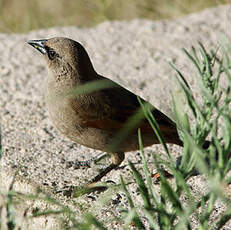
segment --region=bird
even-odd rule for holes
[[[50,118],[53,124],[61,133],[72,141],[84,146],[105,152],[111,156],[111,164],[105,168],[88,183],[91,184],[97,182],[112,170],[117,168],[123,161],[125,157],[125,152],[139,150],[140,148],[137,133],[140,128],[143,146],[145,147],[160,143],[141,106],[146,105],[151,114],[155,119],[166,143],[172,143],[183,147],[183,143],[179,136],[176,124],[167,116],[148,102],[110,79],[98,74],[94,68],[86,49],[78,42],[69,38],[63,37],[55,37],[53,38],[27,41],[27,43],[39,51],[45,58],[48,69],[48,75],[46,79],[45,90],[45,98]],[[86,86],[96,84],[97,87],[89,90]],[[134,125],[129,121],[135,121]]]

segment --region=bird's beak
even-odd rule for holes
[[[27,41],[28,44],[32,46],[43,54],[46,54],[47,52],[45,47],[45,43],[49,40],[45,39],[41,39],[43,40],[31,40]]]

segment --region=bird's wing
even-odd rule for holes
[[[89,98],[92,97],[92,100],[86,100],[86,103],[82,103],[79,106],[78,99],[71,99],[72,107],[81,119],[81,124],[84,126],[101,129],[103,130],[118,131],[125,126],[126,122],[133,116],[135,115],[140,108],[140,104],[138,100],[136,95],[115,83],[116,87],[108,89],[101,90],[95,93],[88,95]],[[168,132],[175,128],[175,124],[165,115],[161,112],[150,105],[153,114],[156,120],[159,125],[162,132]],[[144,118],[134,127],[134,131],[137,131],[138,128],[141,128],[142,132],[154,132],[148,121]],[[147,103],[142,99],[141,99],[143,103]]]

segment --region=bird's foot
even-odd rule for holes
[[[101,154],[95,157],[85,161],[81,161],[75,160],[77,161],[67,161],[64,159],[63,158],[63,163],[65,163],[67,168],[69,168],[73,167],[74,169],[85,168],[91,168],[92,166],[92,165],[96,164],[100,161],[106,157],[108,156],[106,155],[108,154],[105,153]]]
[[[94,183],[87,183],[86,185],[80,186],[67,186],[63,188],[60,191],[56,191],[56,193],[61,193],[65,196],[69,198],[77,198],[86,194],[91,194],[89,193],[95,192],[99,193],[103,192],[108,189],[109,184],[105,182],[101,183],[102,182],[96,183],[96,182]]]

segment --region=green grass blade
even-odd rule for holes
[[[144,178],[143,180],[142,176],[135,167],[133,163],[131,162],[129,162],[129,165],[133,173],[137,183],[142,198],[144,203],[144,208],[151,211],[152,207],[149,194],[148,190],[144,182]]]
[[[122,188],[128,200],[129,205],[131,208],[132,213],[134,209],[135,210],[135,214],[133,215],[133,219],[132,219],[134,223],[134,225],[140,229],[145,229],[145,227],[139,217],[135,209],[136,209],[130,194],[129,193],[127,189],[122,176],[120,176]],[[128,214],[129,216],[129,213]]]
[[[156,193],[152,184],[152,181],[151,174],[148,168],[147,160],[144,153],[142,141],[140,128],[138,131],[138,137],[139,143],[141,154],[143,167],[147,182],[148,188],[150,192],[150,196],[151,198],[154,202],[157,207],[159,206],[158,201],[158,197]]]

